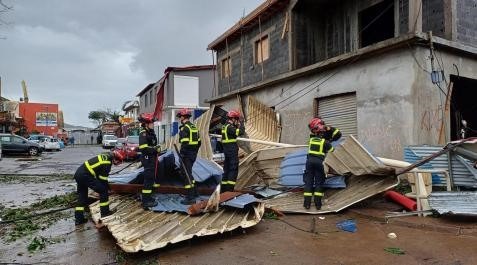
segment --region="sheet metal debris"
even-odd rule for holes
[[[441,214],[452,214],[473,215],[477,216],[477,192],[432,192],[428,198],[429,204],[431,208]]]
[[[181,204],[181,201],[186,197],[178,194],[163,194],[157,193],[153,195],[153,196],[157,203],[158,201],[158,205],[150,209],[155,212],[180,212],[187,213],[189,205],[185,205]],[[203,196],[199,196],[201,197],[197,199],[199,200],[207,200],[208,198],[209,197]]]
[[[368,175],[381,175],[383,176],[394,175],[394,169],[386,166],[378,159],[370,153],[351,135],[349,134],[339,147],[336,147],[334,152],[328,154],[325,159],[325,165],[331,168],[340,175],[346,175],[351,174],[355,176]]]
[[[473,168],[471,162],[457,155],[451,155],[451,167],[449,167],[448,153],[435,158],[427,163],[419,167],[421,169],[443,169],[447,170],[452,169],[453,184],[456,186],[477,188],[477,170]],[[443,146],[409,146],[404,148],[404,158],[406,162],[414,163],[439,151],[442,150]],[[446,186],[446,180],[444,175],[433,173],[432,178],[433,186]],[[469,146],[474,143],[470,143]]]
[[[255,202],[257,202],[261,201],[254,196],[249,194],[243,194],[241,195],[236,197],[232,199],[222,203],[222,205],[237,208],[243,209],[245,206]]]
[[[132,196],[121,196],[115,195],[110,197],[110,202],[111,208],[117,210],[114,214],[103,219],[102,222],[116,239],[119,246],[126,252],[148,251],[161,248],[167,245],[190,239],[195,236],[203,236],[221,233],[239,228],[246,228],[258,224],[262,217],[264,212],[264,203],[255,203],[252,208],[240,209],[233,208],[225,209],[221,209],[217,212],[204,214],[196,216],[191,216],[179,213],[173,213],[145,211],[142,207],[140,202],[136,201]],[[98,223],[100,218],[99,207],[99,202],[94,202],[90,207],[93,220]]]
[[[390,189],[398,185],[400,180],[393,176],[384,176],[367,175],[363,176],[350,176],[348,180],[348,185],[346,189],[334,190],[327,190],[323,199],[323,205],[320,211],[312,207],[308,210],[303,207],[303,192],[290,192],[265,201],[267,208],[271,208],[286,213],[298,213],[319,214],[324,213],[337,212],[374,195]]]

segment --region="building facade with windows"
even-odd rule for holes
[[[163,77],[155,83],[150,84],[138,94],[140,110],[140,112],[153,112],[158,121],[154,124],[159,143],[164,143],[177,134],[179,127],[179,123],[176,117],[176,113],[183,108],[189,108],[192,112],[192,120],[198,117],[207,109],[209,105],[206,100],[212,97],[215,83],[217,78],[214,65],[200,65],[196,66],[174,67],[169,67],[165,69]]]
[[[216,53],[218,80],[214,95],[208,102],[221,105],[226,109],[236,108],[241,104],[247,104],[246,96],[252,96],[276,111],[280,118],[282,129],[281,142],[295,144],[305,144],[309,133],[307,126],[309,119],[320,115],[328,124],[340,128],[345,135],[353,134],[373,153],[380,156],[403,159],[403,146],[419,144],[435,145],[459,138],[462,120],[466,120],[470,128],[477,128],[477,117],[472,114],[475,105],[471,99],[477,97],[477,72],[477,28],[473,22],[477,16],[477,6],[473,0],[353,0],[346,1],[281,0],[270,0],[265,2],[209,44],[208,48]]]

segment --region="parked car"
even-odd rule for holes
[[[30,135],[28,139],[27,140],[32,142],[39,143],[42,139],[47,138],[51,137],[50,136],[44,135]]]
[[[104,135],[102,141],[102,146],[104,149],[109,148],[114,148],[117,142],[117,138],[118,139],[115,135]]]
[[[124,149],[126,153],[126,159],[131,160],[132,160],[136,159],[139,155],[139,136],[128,136],[126,139],[126,141]]]
[[[32,156],[36,156],[41,155],[42,149],[38,143],[32,142],[22,137],[16,135],[8,134],[0,134],[0,139],[2,146],[2,150],[3,154],[14,153],[24,153],[28,154]]]
[[[43,150],[53,150],[60,151],[61,147],[60,144],[57,139],[50,137],[46,137],[48,138],[42,138],[39,143],[39,144]]]
[[[123,150],[126,143],[126,138],[118,138],[116,143],[114,149]]]

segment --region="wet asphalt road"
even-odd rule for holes
[[[40,156],[36,157],[22,156],[18,155],[14,156],[5,156],[0,163],[0,174],[5,175],[73,175],[77,168],[85,161],[98,154],[108,150],[102,149],[99,145],[89,146],[85,145],[83,146],[67,147],[61,151],[57,152],[43,152]]]

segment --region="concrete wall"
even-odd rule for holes
[[[217,51],[217,61],[218,85],[219,95],[262,80],[262,68],[261,64],[254,64],[254,51],[255,41],[259,39],[260,29],[263,35],[268,34],[270,48],[269,53],[269,58],[263,62],[263,79],[270,78],[289,70],[288,51],[288,37],[287,33],[282,40],[281,36],[285,20],[285,10],[276,14],[270,18],[261,22],[261,29],[257,24],[254,29],[243,34],[241,38],[228,42],[228,53],[231,58],[232,66],[232,74],[230,78],[222,78],[221,74],[222,68],[221,62],[227,55],[227,48],[225,47]]]
[[[154,112],[156,101],[157,84],[156,84],[146,91],[145,92],[144,94],[139,97],[139,113],[152,112]],[[152,94],[152,104],[150,98]],[[147,96],[147,103],[146,100],[146,94]]]
[[[208,106],[208,103],[205,103],[205,101],[213,96],[214,92],[214,80],[215,70],[192,70],[190,71],[175,71],[171,72],[167,81],[168,88],[167,91],[169,92],[167,98],[167,102],[165,102],[166,106],[174,105],[173,99],[174,95],[173,85],[174,75],[183,76],[199,77],[199,106],[204,107]]]
[[[457,0],[456,11],[456,36],[457,41],[461,42],[465,44],[477,47],[477,0]]]
[[[427,73],[422,70],[415,61],[418,60],[421,66],[430,69],[430,63],[428,57],[428,50],[421,48],[408,49],[404,48],[383,54],[374,56],[370,59],[362,60],[342,68],[329,80],[317,87],[325,78],[336,71],[336,69],[310,75],[255,91],[249,94],[269,106],[274,106],[281,117],[282,128],[281,142],[296,144],[305,144],[308,134],[307,124],[313,113],[313,102],[315,98],[350,92],[356,92],[357,99],[358,139],[373,153],[380,156],[398,159],[403,159],[403,147],[408,145],[425,144],[438,144],[436,133],[441,123],[441,114],[435,110],[440,105],[440,96],[436,86],[432,84]],[[468,59],[442,51],[443,60],[447,63],[444,70],[448,74],[452,73],[452,63],[458,65],[462,76],[477,78],[477,60]],[[239,105],[236,98],[217,102],[223,104],[225,109],[235,108]],[[246,94],[242,96],[245,103]]]

